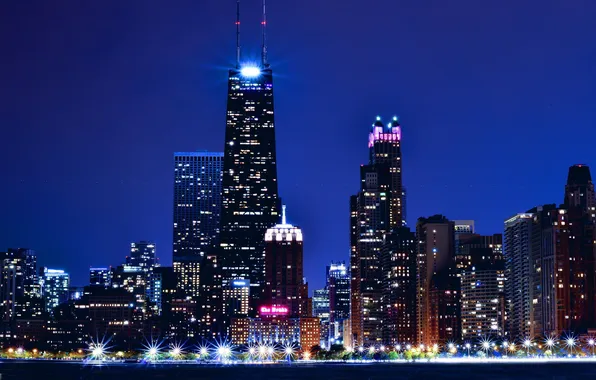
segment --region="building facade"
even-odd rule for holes
[[[360,174],[361,186],[359,193],[350,199],[351,288],[352,302],[350,319],[353,337],[352,341],[356,344],[374,344],[382,341],[382,320],[383,316],[381,300],[382,294],[380,254],[384,235],[394,228],[400,227],[405,223],[402,205],[403,194],[401,166],[401,127],[396,117],[386,126],[378,116],[369,135],[369,164],[361,166]]]
[[[480,338],[486,338],[490,337],[497,338],[505,336],[505,265],[502,250],[502,234],[488,236],[475,235],[461,241],[460,257],[466,257],[466,265],[460,268],[461,282],[461,306],[462,336],[465,341],[475,341]]]
[[[383,276],[383,296],[382,303],[384,316],[383,321],[383,343],[392,345],[399,344],[413,344],[417,343],[416,327],[416,236],[407,226],[394,229],[391,233],[386,235],[382,250],[381,260]]]
[[[218,244],[221,220],[223,152],[179,152],[174,154],[174,186],[173,267],[179,278],[179,289],[187,296],[198,298],[200,294],[200,269],[203,259],[209,254],[213,255]]]
[[[417,237],[418,241],[417,252],[417,330],[418,342],[428,346],[434,344],[444,344],[450,341],[458,341],[461,337],[460,302],[460,281],[457,276],[455,256],[454,237],[454,223],[441,215],[436,215],[428,218],[419,218],[417,225]]]
[[[265,275],[264,290],[259,304],[276,305],[282,305],[288,307],[290,317],[308,317],[308,286],[304,283],[303,262],[303,237],[301,229],[286,222],[285,209],[284,205],[283,210],[282,223],[268,229],[264,236],[265,244]]]

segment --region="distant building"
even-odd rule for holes
[[[277,305],[283,305],[288,307],[290,317],[308,317],[308,286],[304,283],[303,264],[303,237],[301,229],[287,223],[285,215],[285,205],[281,224],[268,229],[264,236],[265,244],[265,285],[260,304]]]
[[[249,318],[232,318],[231,329],[231,337],[232,343],[237,345],[260,344],[292,344],[299,345],[303,351],[310,351],[311,348],[320,344],[320,324],[318,318],[311,317],[295,318],[288,318],[285,316],[278,315],[273,317]]]
[[[108,288],[112,286],[112,272],[111,268],[105,268],[91,267],[89,271],[89,285],[93,287],[97,286],[98,287]]]
[[[234,280],[223,289],[223,295],[224,315],[231,317],[248,316],[249,312],[249,306],[250,284],[249,280]]]
[[[461,308],[462,330],[463,339],[467,341],[475,341],[482,337],[491,337],[496,338],[505,336],[505,319],[506,315],[505,304],[505,265],[502,250],[502,234],[496,234],[491,236],[473,236],[461,241],[461,248],[460,255],[466,257],[468,264],[461,269]]]
[[[329,340],[331,344],[343,344],[344,328],[344,320],[349,319],[350,311],[350,276],[348,268],[344,263],[332,263],[327,268],[327,286],[329,294],[329,323],[330,329]]]
[[[516,340],[536,336],[532,315],[532,310],[534,302],[534,290],[531,284],[533,268],[532,253],[532,231],[534,214],[528,213],[522,213],[505,220],[505,225],[503,237],[503,254],[505,262],[506,292],[506,299],[507,315],[506,330],[509,335],[509,339]]]
[[[428,218],[419,218],[417,225],[418,253],[417,258],[417,328],[418,342],[425,345],[444,344],[450,341],[456,341],[461,338],[460,311],[460,281],[457,277],[455,257],[454,236],[454,223],[441,215],[436,215]]]
[[[69,300],[70,275],[63,270],[51,269],[43,267],[40,271],[40,280],[42,295],[45,305],[45,311],[51,313],[55,307]]]
[[[384,314],[383,319],[383,342],[388,345],[403,344],[413,344],[417,343],[416,328],[416,250],[417,246],[415,234],[407,227],[395,228],[391,233],[386,235],[381,254],[381,260],[383,276],[383,292],[382,305]]]

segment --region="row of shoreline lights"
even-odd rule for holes
[[[470,343],[459,345],[452,343],[447,344],[443,353],[456,354],[460,348],[469,356],[473,348],[476,352],[484,352],[487,356],[490,352],[502,350],[507,353],[513,353],[518,350],[518,346],[513,342],[503,341],[500,345],[488,338],[482,338],[477,346]],[[164,356],[173,360],[181,359],[184,355],[189,354],[183,344],[171,344],[166,351],[163,342],[152,340],[144,344],[142,356],[145,361],[155,361]],[[249,345],[245,352],[250,360],[265,361],[271,361],[276,356],[282,354],[286,360],[296,359],[298,350],[290,344],[284,346],[282,351],[278,350],[275,346],[267,344]],[[544,347],[551,350],[560,345],[568,350],[567,355],[573,355],[575,350],[581,350],[581,341],[576,337],[568,336],[560,340],[553,336],[544,339],[542,346],[528,338],[521,341],[519,345],[529,355],[531,349]],[[208,359],[212,357],[221,362],[226,362],[231,360],[234,354],[232,345],[226,341],[222,341],[210,346],[200,346],[194,353],[198,359]],[[105,360],[111,354],[110,350],[109,341],[98,340],[90,343],[88,350],[88,358],[94,360]],[[408,344],[404,346],[398,344],[394,346],[396,352],[406,351],[440,353],[441,347],[437,344],[426,346],[422,344],[415,346]],[[372,355],[378,352],[385,352],[390,351],[391,347],[381,346],[358,347],[357,352]],[[585,342],[590,349],[593,357],[595,354],[596,342],[595,338],[588,338]],[[6,352],[20,356],[27,352],[21,347],[17,348],[8,348]],[[302,357],[305,361],[310,359],[311,353],[307,351],[302,353]],[[348,353],[356,351],[351,347],[346,347],[343,351]],[[39,352],[34,348],[31,352],[35,355]],[[115,356],[123,356],[124,352],[118,352]],[[82,350],[78,350],[79,354],[83,354]]]
[[[500,347],[504,352],[514,353],[517,349],[516,344],[503,341],[500,346],[495,342],[486,338],[482,338],[477,346],[467,343],[460,345],[449,343],[445,346],[445,353],[455,354],[460,349],[464,349],[469,357],[472,349],[478,347],[477,352],[483,351],[487,355],[492,351],[498,351]],[[245,352],[251,360],[271,361],[276,354],[283,354],[287,360],[295,358],[297,349],[292,345],[285,345],[282,351],[277,350],[274,345],[261,344],[259,345],[250,345]],[[179,344],[171,344],[169,352],[164,352],[164,348],[161,342],[151,341],[144,346],[144,359],[150,361],[157,360],[164,355],[172,359],[179,359],[186,354],[184,346]],[[196,353],[197,358],[206,359],[213,356],[216,360],[224,362],[232,359],[234,353],[232,345],[225,340],[214,344],[210,350],[208,346],[201,346]],[[575,349],[580,349],[580,340],[572,336],[569,336],[560,341],[556,337],[549,337],[544,340],[544,346],[551,351],[560,342],[569,350],[568,354],[573,354]],[[408,344],[403,347],[398,344],[393,348],[400,353],[405,347],[405,351],[440,353],[440,347],[437,343],[426,347],[422,344],[415,346]],[[105,359],[109,353],[108,343],[99,342],[90,344],[90,359]],[[382,346],[370,346],[366,349],[362,346],[357,349],[361,353],[373,354],[390,350],[390,347]],[[520,346],[524,348],[528,356],[533,347],[543,348],[528,338],[520,341]],[[596,344],[595,338],[589,338],[585,341],[591,349],[593,357]],[[310,360],[310,352],[303,352],[303,359]],[[354,352],[353,347],[345,347],[344,352]]]

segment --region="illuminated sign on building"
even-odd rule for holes
[[[261,306],[259,310],[261,315],[287,315],[289,311],[287,307],[285,306],[272,305],[268,306]]]
[[[234,280],[232,283],[233,287],[237,288],[242,287],[248,287],[250,286],[250,282],[247,280]]]

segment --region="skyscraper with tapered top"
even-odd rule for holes
[[[237,65],[229,71],[227,111],[223,169],[223,181],[219,259],[222,271],[222,286],[226,288],[233,280],[245,279],[250,281],[250,290],[253,310],[262,292],[264,281],[265,262],[264,258],[265,250],[264,237],[267,229],[272,227],[279,221],[280,201],[278,194],[275,136],[273,83],[273,73],[267,59],[265,0],[263,3],[262,38],[262,52],[260,64],[242,63],[240,51],[240,9],[238,0],[237,35]]]
[[[351,277],[351,308],[350,317],[352,340],[356,345],[381,343],[382,339],[382,328],[383,316],[381,299],[382,295],[382,274],[380,258],[384,235],[405,224],[402,208],[402,199],[403,195],[401,167],[401,128],[397,116],[385,125],[378,116],[369,134],[368,145],[370,159],[368,165],[362,165],[360,169],[361,187],[359,193],[351,197],[350,204],[351,211],[350,222],[351,257],[350,261]]]

